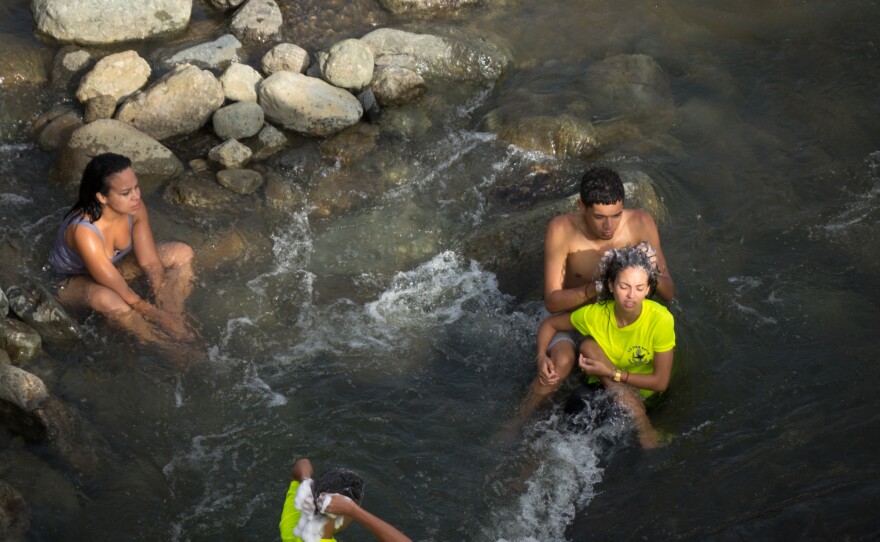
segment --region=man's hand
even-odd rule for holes
[[[659,272],[658,263],[658,258],[656,252],[652,246],[646,241],[642,241],[642,242],[638,244],[636,248],[643,252],[648,258],[654,270]]]
[[[551,358],[544,354],[539,354],[536,361],[538,372],[539,381],[540,381],[542,385],[550,386],[558,384],[559,380],[559,376],[555,370],[555,364]]]
[[[322,493],[318,498],[318,502],[322,503],[322,507],[321,512],[327,514],[331,514],[335,516],[344,515],[351,516],[358,507],[358,505],[348,497],[340,494],[334,494]],[[324,499],[330,499],[325,503]]]

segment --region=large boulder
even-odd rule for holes
[[[78,187],[84,169],[93,156],[106,152],[114,152],[129,157],[138,176],[143,190],[150,190],[165,180],[179,176],[183,171],[183,164],[170,150],[154,139],[128,124],[110,119],[102,119],[86,125],[76,130],[59,153],[50,173],[50,178],[67,186]]]
[[[51,52],[48,48],[28,42],[13,34],[5,33],[0,33],[0,48],[3,52],[0,56],[0,85],[7,87],[21,84],[42,85],[48,80],[48,66],[51,61]]]
[[[371,32],[362,37],[361,41],[372,50],[377,66],[396,66],[411,69],[427,79],[435,78],[439,79],[465,81],[482,84],[497,80],[504,72],[510,62],[510,53],[485,35],[476,34],[464,29],[446,29],[446,36],[413,33],[391,28],[383,28]]]
[[[606,110],[633,120],[641,120],[645,124],[655,125],[658,129],[667,129],[675,120],[674,100],[668,78],[660,66],[652,57],[642,54],[623,54],[610,57],[591,65],[587,70],[585,76],[588,93],[596,110]]]
[[[500,116],[488,115],[486,121],[488,129],[498,132],[499,138],[521,148],[538,151],[563,158],[573,158],[588,159],[596,154],[600,147],[597,133],[592,123],[587,120],[569,115],[514,117],[502,120]]]
[[[336,133],[358,122],[363,113],[362,105],[352,94],[329,84],[319,79],[292,72],[282,71],[274,74],[264,80],[259,91],[259,103],[263,108],[267,119],[288,129],[305,135],[322,137]]]
[[[277,36],[283,23],[281,11],[274,0],[250,0],[237,10],[230,24],[231,31],[242,40],[249,42],[265,42]]]
[[[59,41],[95,45],[106,44],[136,40],[173,33],[185,29],[189,22],[192,8],[192,0],[141,0],[131,1],[109,0],[31,0],[31,9],[38,31]]]
[[[211,72],[185,63],[166,74],[146,90],[131,97],[121,106],[115,117],[119,121],[128,123],[145,133],[159,140],[196,131],[205,125],[215,110],[223,105],[225,98],[222,85]]]
[[[239,40],[231,34],[226,34],[213,41],[195,45],[179,51],[162,61],[163,66],[170,69],[176,66],[188,63],[204,69],[210,69],[221,70],[238,60],[243,46]]]
[[[149,63],[133,50],[108,55],[98,61],[93,68],[83,78],[76,93],[77,100],[84,104],[98,96],[112,96],[118,103],[142,88],[147,82],[152,72]]]
[[[39,352],[42,345],[42,341],[38,332],[20,320],[4,317],[0,317],[0,349],[8,355],[10,362],[16,365],[21,365],[34,358]]]
[[[38,332],[44,341],[51,343],[67,343],[78,340],[82,337],[82,332],[78,324],[62,307],[52,294],[41,286],[35,284],[12,285],[6,289],[6,295],[9,300],[10,310],[20,319]]]
[[[335,44],[327,52],[322,52],[317,55],[318,67],[323,78],[332,85],[357,92],[369,85],[373,77],[374,65],[374,59],[371,49],[365,44],[359,40],[353,39],[348,39]]]

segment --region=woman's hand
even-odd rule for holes
[[[539,381],[545,386],[558,384],[559,376],[555,370],[555,366],[552,359],[545,354],[538,354],[536,361]]]
[[[616,368],[608,364],[602,360],[592,359],[586,357],[580,353],[578,363],[580,368],[589,375],[594,376],[610,378],[614,375]]]
[[[156,326],[172,340],[183,342],[194,342],[197,338],[197,334],[186,321],[184,315],[173,314],[163,310],[141,299],[132,305],[132,308],[141,314],[147,321]]]
[[[324,499],[329,497],[329,503],[323,506],[322,513],[331,514],[338,516],[343,515],[351,516],[358,507],[358,505],[348,497],[338,494],[332,494],[322,493],[317,500],[322,503]]]

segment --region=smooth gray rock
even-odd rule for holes
[[[288,43],[280,43],[267,52],[263,57],[261,61],[261,66],[264,74],[271,75],[276,72],[283,71],[291,71],[301,73],[305,73],[309,66],[310,62],[308,52],[304,49],[294,44]]]
[[[219,164],[227,169],[239,169],[249,162],[252,157],[252,151],[246,146],[234,139],[230,139],[219,145],[211,149],[208,154],[209,159]]]
[[[38,31],[59,41],[98,45],[137,40],[173,33],[185,29],[189,22],[193,0],[148,0],[126,1],[91,0],[31,0],[31,10]]]
[[[222,170],[216,173],[217,182],[222,186],[236,193],[243,195],[248,195],[254,193],[263,183],[263,177],[259,172],[248,169],[234,169],[232,170]]]
[[[10,362],[16,365],[21,365],[31,360],[40,352],[42,345],[42,340],[38,332],[20,320],[0,316],[0,349],[8,355]]]
[[[205,125],[215,110],[222,106],[225,99],[222,86],[215,76],[210,72],[188,64],[184,64],[167,73],[145,91],[139,92],[125,101],[116,114],[116,120],[130,124],[139,130],[159,140],[196,131]]]
[[[374,59],[372,51],[365,43],[355,39],[348,39],[335,44],[327,52],[322,52],[317,55],[318,67],[323,78],[332,85],[357,92],[369,85],[373,77],[374,65]]]
[[[212,121],[215,134],[222,139],[242,139],[256,135],[264,125],[264,113],[262,109],[256,102],[248,101],[242,101],[223,107],[214,112]]]
[[[77,100],[82,104],[97,96],[106,95],[113,96],[118,103],[139,90],[146,84],[151,74],[151,69],[149,63],[133,50],[108,55],[98,61],[95,65],[83,78],[76,93]]]
[[[230,24],[231,31],[242,40],[249,42],[265,42],[277,36],[283,23],[281,11],[274,0],[249,0],[243,6],[236,11]]]
[[[35,284],[11,285],[5,290],[10,306],[10,311],[20,319],[38,332],[44,341],[51,343],[67,343],[81,339],[82,332],[78,324],[63,308],[53,295],[43,287]]]
[[[259,72],[247,65],[239,63],[232,63],[220,78],[220,80],[226,99],[230,101],[257,101],[257,91],[263,79]]]
[[[148,192],[163,181],[180,175],[183,171],[183,164],[170,150],[154,139],[128,124],[110,119],[103,119],[95,121],[76,130],[59,153],[50,173],[50,179],[71,187],[78,187],[84,169],[93,156],[106,152],[114,152],[129,157],[138,176],[143,191]]]
[[[340,131],[358,122],[363,113],[361,105],[352,94],[329,84],[319,79],[292,72],[282,71],[274,74],[264,80],[259,91],[259,103],[263,108],[267,119],[287,129],[311,136],[326,136]]]
[[[211,42],[203,43],[187,48],[176,53],[162,62],[163,67],[169,68],[188,63],[203,69],[223,70],[232,63],[240,60],[240,55],[243,45],[233,34],[226,34]]]

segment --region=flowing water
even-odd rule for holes
[[[189,307],[201,323],[210,363],[186,374],[89,318],[84,344],[65,350],[52,347],[30,367],[101,436],[107,468],[85,479],[68,470],[47,451],[0,434],[0,476],[26,494],[31,514],[30,540],[273,540],[293,460],[307,454],[319,469],[337,464],[360,471],[367,481],[366,507],[419,540],[868,540],[880,537],[880,486],[877,340],[880,318],[880,60],[878,2],[552,0],[482,8],[447,22],[491,31],[507,41],[516,63],[496,86],[449,99],[451,111],[416,136],[394,140],[396,187],[369,198],[341,218],[319,221],[304,211],[270,219],[230,212],[229,219],[263,243],[260,257],[201,272]],[[501,143],[482,121],[493,109],[520,116],[569,114],[578,107],[599,124],[625,115],[589,93],[588,68],[609,55],[648,54],[663,68],[671,85],[676,120],[661,129],[642,118],[645,138],[665,143],[617,150],[601,157],[605,164],[647,172],[670,213],[660,237],[680,294],[673,304],[678,342],[671,393],[651,419],[672,441],[658,451],[640,451],[623,417],[614,416],[588,431],[560,415],[565,393],[510,441],[496,438],[522,401],[533,372],[534,331],[543,315],[540,287],[467,258],[461,246],[468,233],[527,207],[499,200],[499,183],[513,183],[531,168],[559,160]],[[0,206],[5,275],[40,275],[53,231],[72,197],[45,181],[53,156],[36,148],[26,134],[27,123],[54,98],[0,85]],[[220,235],[218,223],[179,216],[157,193],[148,195],[160,239]],[[0,33],[36,48],[25,0],[0,7]],[[351,9],[373,10],[339,33],[353,35],[400,21],[361,1]],[[565,193],[573,193],[584,161],[565,159]],[[342,540],[371,540],[361,527],[351,527]],[[363,183],[377,182],[384,172],[364,171]],[[540,274],[540,249],[526,265]],[[306,9],[283,1],[286,17]],[[212,15],[200,7],[195,17],[210,23]]]

